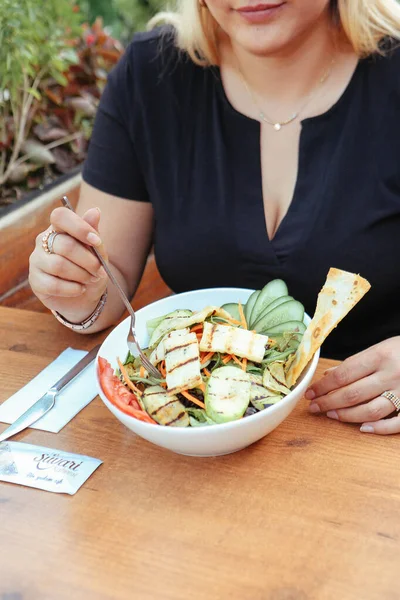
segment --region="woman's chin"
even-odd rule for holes
[[[238,35],[235,41],[237,46],[241,47],[246,52],[253,55],[263,57],[279,54],[290,44],[290,40],[280,32],[265,31],[254,31],[244,32],[240,35]]]

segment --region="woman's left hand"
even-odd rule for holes
[[[389,419],[385,418],[394,413],[396,409],[392,402],[380,394],[388,390],[400,398],[400,337],[394,337],[369,348],[347,359],[337,367],[327,371],[322,378],[311,386],[305,394],[306,398],[312,401],[309,409],[312,414],[326,413],[329,418],[351,423],[362,423],[361,431],[383,435],[400,433],[400,413]]]

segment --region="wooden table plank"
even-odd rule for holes
[[[13,352],[30,355],[40,358],[48,358],[50,362],[68,346],[87,350],[102,340],[106,334],[102,333],[90,335],[81,335],[69,330],[56,321],[51,314],[44,314],[8,307],[0,307],[0,350],[9,350]]]
[[[356,427],[309,415],[304,400],[276,431],[246,450],[226,457],[200,459],[178,456],[145,442],[123,427],[97,398],[57,435],[30,429],[15,438],[39,445],[96,456],[105,462],[73,498],[0,482],[0,517],[3,549],[0,565],[0,598],[20,598],[26,600],[114,600],[135,598],[146,600],[248,600],[396,600],[400,597],[397,570],[400,558],[400,484],[396,455],[399,451],[399,437],[380,438],[359,433]],[[0,308],[0,402],[30,379],[67,346],[89,348],[95,340],[63,330],[50,316]],[[318,374],[333,363],[321,359]]]

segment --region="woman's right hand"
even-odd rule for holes
[[[34,293],[47,308],[58,312],[69,321],[76,323],[83,322],[94,310],[107,286],[107,276],[100,262],[89,248],[94,246],[106,260],[107,255],[98,234],[100,211],[96,208],[91,208],[81,217],[65,207],[55,208],[51,214],[49,230],[52,229],[60,233],[54,238],[53,253],[46,253],[42,246],[44,231],[37,236],[35,249],[30,257],[29,282]]]

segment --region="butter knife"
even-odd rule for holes
[[[54,407],[57,396],[61,390],[62,390],[70,383],[86,368],[91,364],[96,357],[100,345],[97,345],[89,352],[55,384],[37,401],[18,418],[7,428],[0,434],[0,442],[1,442],[15,435],[36,422]]]

